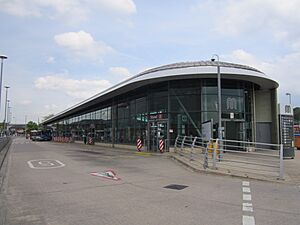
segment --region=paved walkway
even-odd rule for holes
[[[208,169],[204,169],[203,165],[204,159],[203,160],[204,154],[202,157],[198,155],[198,157],[190,157],[189,153],[184,154],[180,153],[171,153],[171,157],[176,160],[180,162],[186,166],[196,171],[203,172],[212,173],[220,175],[228,175],[238,177],[242,177],[260,180],[262,180],[300,185],[300,150],[295,150],[295,159],[284,159],[284,180],[279,179],[279,168],[264,167],[264,166],[250,164],[248,165],[243,163],[242,167],[240,163],[234,162],[227,162],[217,163],[217,169],[212,169],[212,164],[210,163]],[[234,154],[229,157],[234,161]],[[228,157],[228,153],[224,155]]]
[[[286,179],[287,181],[295,184],[300,185],[300,150],[296,150],[295,153],[295,158],[293,159],[288,159],[284,160],[285,165],[285,169]]]
[[[97,145],[86,145],[78,143],[68,144],[80,146],[89,151],[97,151],[97,149],[105,149],[109,151],[115,151],[131,153],[135,154],[148,155],[153,155],[160,156],[169,157],[179,162],[189,168],[195,171],[207,173],[213,173],[219,175],[227,175],[237,177],[244,177],[258,180],[262,180],[300,185],[300,151],[298,150],[295,151],[295,159],[284,159],[284,180],[278,180],[278,169],[268,171],[265,167],[261,167],[258,165],[249,165],[243,168],[239,168],[237,167],[233,170],[234,166],[230,166],[230,164],[234,164],[232,162],[224,163],[216,170],[211,169],[211,163],[209,169],[204,169],[203,164],[203,158],[200,153],[193,156],[194,160],[190,160],[190,154],[188,153],[184,155],[176,153],[159,153],[137,152],[134,150],[115,148],[105,147]],[[252,167],[250,171],[249,172],[249,167]],[[255,170],[255,172],[251,172],[251,170]]]

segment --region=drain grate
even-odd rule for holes
[[[185,185],[173,184],[171,184],[164,187],[165,188],[177,190],[181,190],[187,188],[185,187],[189,187]]]

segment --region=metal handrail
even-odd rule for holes
[[[208,168],[217,169],[225,166],[224,162],[231,162],[229,166],[238,168],[238,165],[244,165],[239,168],[245,168],[245,165],[253,165],[253,171],[257,165],[263,168],[275,168],[280,170],[278,171],[273,171],[279,174],[278,175],[280,179],[284,178],[283,150],[283,146],[279,144],[275,144],[255,142],[251,142],[232,140],[223,139],[221,142],[217,139],[212,139],[208,140],[200,137],[184,136],[178,135],[175,142],[175,152],[180,148],[180,155],[187,155],[190,161],[194,161],[197,159],[201,159],[200,163],[202,164],[205,169]],[[202,148],[203,150],[199,152],[194,151],[198,148]],[[247,151],[250,146],[255,151]],[[279,153],[277,154],[270,154],[271,152],[274,153]],[[272,149],[266,148],[271,147]]]

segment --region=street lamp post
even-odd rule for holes
[[[25,132],[25,138],[27,139],[26,129],[27,127],[27,115],[25,115],[25,129],[24,134]]]
[[[3,63],[4,59],[7,59],[8,57],[4,55],[0,55],[1,62],[1,66],[0,81],[0,111],[1,109],[1,98],[2,88],[2,84],[3,70]]]
[[[217,59],[217,80],[218,98],[218,139],[221,140],[222,140],[222,116],[221,99],[221,78],[220,69],[219,56],[216,54],[215,53],[212,57],[211,61],[214,62],[216,57]]]
[[[9,125],[11,121],[10,115],[11,117],[11,110],[12,106],[11,108],[9,104],[10,101],[8,101],[7,112],[7,114],[6,119],[7,117],[6,122],[6,129],[8,134],[10,135],[9,128],[8,124]]]
[[[291,105],[291,93],[286,93],[287,96],[289,96],[289,105]]]
[[[6,92],[5,109],[4,118],[3,127],[5,134],[6,132],[6,124],[7,112],[7,108],[9,101],[7,98],[8,96],[8,90],[10,87],[9,86],[5,86]]]
[[[7,102],[8,104],[9,100],[7,100],[7,94],[9,86],[4,86],[5,90],[5,101],[4,116],[4,121],[3,119],[4,123],[3,121],[4,126],[3,124],[4,131],[5,129],[6,115],[7,115],[6,110],[7,112]]]
[[[8,105],[7,116],[7,124],[10,124],[12,119],[12,110],[11,112],[12,107]]]

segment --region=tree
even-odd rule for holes
[[[38,124],[32,121],[29,121],[26,126],[26,132],[30,132],[32,130],[37,130],[38,128]]]
[[[295,124],[300,124],[300,107],[297,107],[293,109],[294,116],[294,120]]]

